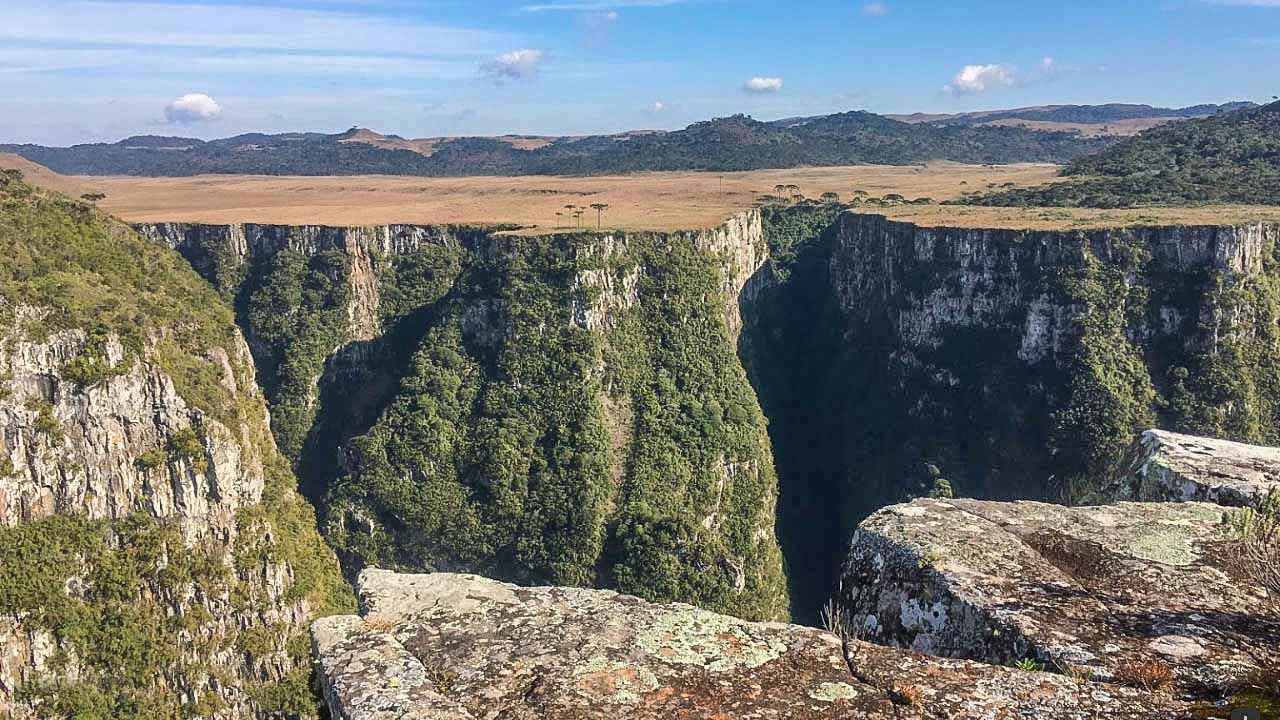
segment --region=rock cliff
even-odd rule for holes
[[[1152,429],[1142,434],[1119,463],[1106,487],[1107,494],[1121,499],[1145,501],[1200,501],[1240,507],[1260,507],[1270,494],[1280,492],[1280,449],[1185,435]]]
[[[882,506],[934,493],[986,498],[1091,501],[1136,432],[1155,427],[1242,442],[1280,444],[1280,226],[1136,227],[1101,231],[1021,231],[922,227],[850,211],[824,224],[822,208],[798,206],[766,216],[766,235],[772,239],[800,233],[784,255],[774,248],[773,276],[745,313],[744,356],[768,418],[781,481],[780,537],[789,558],[815,558],[813,576],[834,579],[841,558],[828,538],[851,533],[857,522]],[[802,592],[811,614],[828,587]]]
[[[1219,506],[1196,503],[1164,504],[1122,503],[1103,507],[1071,508],[1035,503],[924,499],[882,510],[863,523],[855,534],[842,581],[841,599],[854,624],[868,640],[915,649],[929,654],[1010,665],[1026,658],[1061,672],[1084,673],[1106,682],[1132,682],[1146,666],[1166,666],[1177,694],[1215,701],[1227,696],[1268,657],[1280,632],[1280,619],[1270,615],[1267,593],[1241,578],[1222,549],[1232,537]]]
[[[369,562],[411,570],[473,571],[513,581],[618,588],[657,600],[682,600],[753,618],[781,619],[788,614],[781,559],[774,536],[776,481],[765,422],[733,347],[741,325],[738,297],[748,294],[769,252],[759,213],[753,210],[711,230],[679,233],[588,233],[525,237],[491,228],[206,226],[159,225],[140,230],[180,251],[235,304],[271,405],[276,436],[296,463],[305,490],[322,508],[327,535],[352,575]]]
[[[367,569],[359,581],[362,616],[335,616],[312,625],[313,645],[331,714],[345,720],[516,718],[755,718],[764,719],[1050,717],[1079,719],[1098,717],[1145,718],[1176,717],[1186,706],[1133,689],[1073,681],[1061,676],[935,658],[854,641],[846,643],[832,633],[791,625],[752,623],[682,605],[659,605],[611,592],[561,588],[524,588],[466,575],[402,575]]]
[[[316,715],[303,631],[312,618],[350,606],[335,560],[315,530],[313,513],[296,494],[293,478],[270,437],[266,407],[255,383],[252,360],[226,309],[176,254],[152,245],[85,205],[38,191],[7,177],[0,189],[0,457],[0,715],[16,717],[213,717],[227,720]]]

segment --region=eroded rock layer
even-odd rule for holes
[[[682,605],[659,605],[611,592],[561,588],[523,588],[465,575],[402,575],[367,569],[359,580],[363,616],[338,616],[316,622],[312,628],[313,643],[331,713],[342,720],[469,720],[481,718],[644,719],[745,718],[767,719],[1048,717],[1059,718],[1156,718],[1177,716],[1183,706],[1129,689],[1080,684],[1060,676],[921,656],[914,653],[855,642],[846,648],[834,634],[792,625],[752,623]]]
[[[1259,507],[1270,494],[1280,492],[1280,448],[1258,446],[1156,430],[1144,432],[1120,462],[1107,487],[1107,493],[1121,499],[1144,501],[1200,501],[1232,506]]]
[[[940,655],[1007,665],[1029,660],[1063,673],[1082,674],[1113,684],[1142,684],[1148,675],[1169,674],[1163,683],[1182,696],[1218,701],[1273,653],[1280,626],[1264,590],[1253,587],[1235,573],[1224,549],[1233,537],[1219,506],[1200,503],[1121,503],[1109,506],[1074,508],[1028,502],[1009,503],[926,499],[884,509],[863,522],[853,539],[839,597],[855,631],[869,640]]]

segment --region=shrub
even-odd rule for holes
[[[1153,693],[1168,689],[1174,681],[1174,672],[1167,664],[1152,658],[1127,661],[1114,668],[1114,678],[1118,683]]]
[[[1257,510],[1246,508],[1232,514],[1228,520],[1238,537],[1232,557],[1238,570],[1256,585],[1266,590],[1271,598],[1280,598],[1280,491],[1273,490],[1262,503]]]

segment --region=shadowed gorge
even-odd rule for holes
[[[785,557],[793,617],[810,623],[831,593],[846,541],[860,520],[884,505],[920,496],[1087,501],[1135,432],[1154,426],[1251,442],[1276,441],[1277,230],[1275,225],[1037,232],[923,228],[818,203],[762,208],[710,233],[608,233],[521,238],[477,228],[390,226],[345,229],[272,226],[147,226],[142,230],[179,248],[232,299],[256,357],[281,445],[294,459],[306,494],[321,505],[327,534],[352,574],[369,563],[408,568],[481,571],[513,581],[622,588],[653,599],[694,601],[753,617],[778,617],[781,579],[773,538],[774,465],[779,476],[776,533]]]

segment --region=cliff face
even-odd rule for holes
[[[886,504],[928,494],[1005,499],[1082,499],[1094,494],[1135,433],[1152,426],[1248,442],[1277,443],[1280,416],[1280,226],[1136,228],[1093,232],[1040,232],[923,228],[873,215],[845,213],[828,226],[815,220],[749,307],[743,352],[767,416],[781,476],[780,537],[789,557],[815,558],[809,577],[833,577],[840,560],[825,538],[846,536],[861,518]],[[816,211],[802,207],[773,213],[765,234],[783,237]],[[797,599],[814,613],[829,585]]]
[[[155,247],[87,207],[10,182],[0,187],[0,252],[0,315],[5,321],[0,336],[0,699],[0,715],[51,717],[177,718],[181,713],[235,720],[288,714],[315,716],[303,631],[312,617],[349,608],[350,596],[270,436],[248,349],[215,297],[175,254]]]
[[[320,228],[156,226],[141,231],[178,249],[233,302],[254,353],[282,445],[294,458],[308,493],[322,504],[328,536],[352,573],[368,563],[418,570],[466,570],[517,581],[617,587],[658,600],[684,600],[752,618],[785,617],[786,594],[773,527],[776,480],[763,418],[732,345],[740,326],[737,301],[769,254],[758,213],[750,211],[711,231],[681,233],[615,233],[517,237],[481,228]]]

